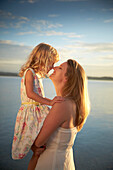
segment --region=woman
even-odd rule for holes
[[[46,149],[40,156],[38,160],[38,162],[35,168],[37,170],[73,170],[75,169],[73,157],[73,152],[72,148],[77,132],[80,131],[84,124],[89,113],[89,101],[87,89],[87,79],[85,73],[85,72],[81,66],[74,60],[71,60],[71,59],[57,67],[54,68],[54,71],[50,78],[54,84],[57,96],[61,96],[65,98],[66,99],[62,102],[54,104],[45,120],[42,128],[40,132],[35,141],[35,147],[39,147],[45,144],[46,142]]]

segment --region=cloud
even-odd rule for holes
[[[49,14],[48,17],[54,18],[59,16],[60,15],[54,14]]]
[[[73,49],[74,48],[78,49],[83,50],[89,53],[90,52],[113,52],[113,43],[90,43],[76,42],[76,43],[72,45],[68,45],[65,47]]]
[[[3,11],[5,10],[0,10],[0,17],[3,19],[11,19],[12,20],[17,19],[25,21],[29,21],[30,20],[26,17],[22,16],[17,16],[13,15],[11,12]]]
[[[0,24],[0,28],[8,28],[9,27],[5,22],[1,21]]]
[[[113,11],[113,8],[103,8],[102,11],[104,12],[109,11]]]
[[[48,24],[48,28],[54,28],[63,27],[63,25],[61,24],[55,23],[57,24]]]
[[[0,27],[3,28],[7,28],[5,29],[12,28],[18,28],[22,27],[23,24],[26,24],[26,21],[22,21],[10,22],[6,22],[2,21],[1,23],[0,21]]]
[[[39,33],[41,30],[47,29],[47,28],[49,24],[50,23],[46,20],[34,20],[36,21],[32,21],[31,27],[33,27],[36,31],[37,29]]]
[[[19,43],[8,40],[1,40],[0,43],[0,71],[17,72],[20,70],[21,65],[23,65],[27,59],[27,58],[31,52],[33,48],[32,46],[26,46],[22,43]]]
[[[24,46],[24,43],[19,43],[15,41],[7,40],[0,40],[0,44],[15,45]]]
[[[89,1],[87,0],[57,0],[55,1],[64,2],[78,2],[85,1]]]
[[[20,0],[20,3],[26,3],[35,4],[33,3],[40,1],[38,0]]]
[[[60,61],[56,64],[60,64],[70,58],[73,59],[77,60],[82,66],[85,66],[85,69],[87,73],[87,75],[92,75],[102,76],[100,75],[107,76],[111,76],[111,75],[113,72],[113,51],[111,48],[113,45],[113,43],[92,43],[92,44],[79,41],[71,45],[69,44],[62,46],[56,46],[56,48],[58,51],[60,55]],[[1,40],[0,43],[0,52],[1,50],[0,57],[0,69],[1,71],[18,72],[22,64],[24,64],[27,59],[33,48],[32,46],[27,46],[19,44],[16,43],[18,42],[14,42],[9,40]],[[98,66],[98,71],[100,67],[103,67],[102,71],[100,72],[95,71],[95,67],[96,69]],[[106,50],[103,49],[106,47]],[[98,49],[95,48],[98,47]]]
[[[0,44],[11,44],[11,45],[16,43],[10,40],[0,40]]]
[[[18,35],[27,35],[34,34],[38,33],[33,31],[30,31],[26,32],[20,32],[16,34]]]
[[[0,17],[2,18],[4,18],[8,19],[6,18],[11,19],[15,19],[17,17],[15,16],[10,12],[4,11],[5,10],[0,10]]]
[[[0,10],[0,16],[1,20],[0,25],[1,28],[7,28],[5,29],[12,28],[19,28],[23,25],[21,24],[24,24],[30,20],[26,17],[22,16],[16,16],[11,13],[12,12],[3,11],[5,10]]]
[[[23,31],[15,33],[18,35],[24,35],[37,34],[39,36],[65,36],[71,38],[80,38],[84,36],[82,35],[78,35],[74,33],[67,33],[61,32],[63,31],[58,32],[54,30],[50,30],[52,29],[55,28],[53,29],[62,28],[63,26],[63,25],[59,23],[53,23],[47,20],[33,20],[30,22],[29,23],[30,28],[31,26],[30,30],[28,30],[24,32]],[[1,28],[6,28],[6,29],[10,28],[14,28],[18,29],[19,28],[23,28],[24,26],[28,27],[27,26],[29,19],[27,17],[21,16],[14,16],[10,13],[2,11],[0,12],[2,13],[4,17],[9,16],[10,16],[12,19],[12,15],[13,17],[14,18],[18,18],[13,22],[8,22],[2,21],[0,25]],[[50,16],[53,17],[53,15]],[[55,14],[54,17],[56,16]],[[33,31],[32,29],[33,27]]]
[[[11,60],[2,60],[4,59],[0,60],[0,64],[12,64],[10,65],[21,64],[22,66],[23,62],[22,60],[16,60],[18,59],[14,60],[9,59]]]
[[[51,31],[44,31],[46,32],[42,31],[42,35],[43,34],[47,36],[66,36],[70,38],[81,38],[82,36],[83,35],[78,35],[74,33],[67,33],[61,32],[57,32],[53,30]]]
[[[27,23],[24,21],[20,21],[15,23],[10,23],[10,25],[9,26],[13,28],[20,28],[23,24]]]
[[[108,60],[113,60],[113,54],[108,55],[102,56],[100,57],[103,61],[103,59]]]
[[[92,21],[94,19],[92,18],[87,18],[88,21]]]
[[[48,21],[46,20],[37,20],[36,23],[43,25],[47,25],[48,23]]]
[[[66,37],[73,38],[82,38],[84,36],[82,35],[78,35],[74,33],[66,33],[64,34],[68,36]]]
[[[105,20],[104,23],[109,23],[113,22],[113,18],[111,19]]]
[[[59,23],[51,23],[50,21],[46,20],[35,20],[37,21],[33,21],[31,25],[32,27],[42,33],[43,31],[48,29],[55,28],[59,28],[63,27],[63,25]]]
[[[95,65],[91,64],[93,65],[89,64],[91,65],[83,65],[84,68],[87,76],[92,76],[101,77],[102,75],[102,77],[106,76],[113,77],[113,73],[112,75],[113,71],[113,65],[108,65],[110,64],[106,65]]]
[[[21,16],[20,15],[19,20],[29,21],[30,20],[26,17]]]
[[[29,55],[33,48],[32,46],[27,46],[21,43],[18,43],[18,44],[15,42],[8,40],[1,40],[0,43],[0,52],[1,50],[0,55],[0,61],[1,63],[5,63],[9,64],[10,61],[14,63],[15,63],[16,59],[18,61],[24,61],[28,55]]]
[[[63,46],[65,47],[57,47],[55,48],[59,50],[58,51],[61,57],[61,62],[63,62],[70,58],[77,60],[80,64],[85,65],[96,65],[100,66],[113,65],[113,43],[90,43],[80,42],[76,42],[71,45],[69,44]]]
[[[62,24],[58,23],[51,23],[50,21],[46,20],[35,20],[37,21],[32,21],[31,26],[31,28],[32,26],[34,31],[20,32],[16,34],[18,35],[22,35],[37,34],[39,36],[65,36],[69,38],[79,38],[83,37],[83,35],[79,35],[73,32],[66,33],[61,31],[57,32],[59,31],[51,30],[53,28],[57,29],[55,28],[62,28],[63,26]],[[19,23],[17,26],[19,27]],[[16,28],[16,25],[15,26]]]
[[[7,40],[0,40],[0,49],[1,53],[0,54],[0,59],[1,57],[4,61],[4,57],[5,58],[9,59],[8,58],[11,60],[11,58],[15,58],[15,56],[19,56],[20,59],[22,57],[23,59],[23,53],[24,55],[27,54],[32,50],[33,46],[26,46],[23,42],[21,43],[15,41]]]
[[[35,0],[28,0],[29,3],[35,3],[37,1]]]

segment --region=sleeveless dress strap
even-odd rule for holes
[[[25,77],[26,72],[29,70],[31,70],[34,76],[35,74],[35,73],[33,69],[31,68],[29,68],[25,70],[24,75]]]

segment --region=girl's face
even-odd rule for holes
[[[66,78],[65,73],[66,75],[67,69],[67,62],[62,63],[60,66],[58,66],[53,68],[54,70],[53,74],[51,74],[49,78],[54,82],[61,83],[61,82],[65,82]]]

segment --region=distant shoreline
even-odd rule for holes
[[[14,73],[6,72],[0,72],[0,76],[14,76],[19,77],[18,73]]]
[[[110,81],[108,80],[113,81],[113,77],[97,77],[91,76],[93,77],[89,76],[88,75],[88,79],[91,80],[106,80]],[[19,77],[18,73],[14,73],[6,72],[0,72],[0,76],[8,76]]]
[[[91,76],[93,77],[88,76],[88,79],[91,80],[100,80],[113,81],[113,77],[95,77]]]

